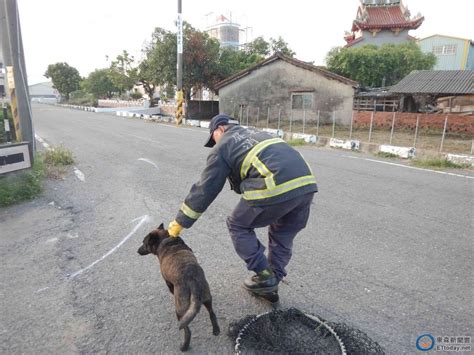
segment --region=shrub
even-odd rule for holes
[[[130,94],[130,98],[134,100],[137,100],[142,99],[143,95],[140,92],[136,91],[137,92],[133,92]]]
[[[72,105],[89,106],[97,107],[98,105],[98,101],[93,95],[86,92],[82,90],[78,90],[71,93],[69,101],[67,103]]]
[[[62,146],[60,146],[46,151],[45,154],[44,160],[47,164],[55,166],[64,166],[73,164],[74,162],[73,156],[71,151]]]

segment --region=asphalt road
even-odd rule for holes
[[[71,170],[65,180],[48,180],[43,197],[14,207],[0,209],[1,284],[0,352],[9,354],[90,353],[177,353],[182,336],[178,331],[173,300],[161,278],[156,258],[140,257],[136,251],[148,230],[172,220],[192,184],[199,178],[208,150],[202,146],[207,134],[206,130],[151,123],[109,115],[84,112],[37,104],[33,108],[35,132],[52,146],[63,145],[74,152],[76,168],[84,174],[83,181]],[[436,336],[472,336],[473,324],[472,289],[473,178],[470,172],[455,172],[468,177],[442,174],[387,164],[382,160],[351,152],[305,147],[299,149],[311,165],[318,179],[319,187],[308,226],[297,238],[287,281],[281,285],[280,296],[284,307],[294,306],[332,321],[345,322],[360,329],[382,345],[389,354],[416,353],[415,342],[419,334],[430,333]],[[204,308],[192,323],[191,353],[232,353],[233,345],[224,333],[230,322],[269,310],[268,306],[249,296],[239,285],[249,273],[234,251],[226,229],[225,219],[239,199],[227,186],[194,227],[182,233],[204,269],[214,297],[214,305],[223,333],[217,337],[212,336],[210,323]],[[259,235],[266,240],[263,229]]]

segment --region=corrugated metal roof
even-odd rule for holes
[[[419,93],[430,94],[474,94],[474,71],[470,70],[458,70],[438,71],[426,70],[424,71],[414,71],[404,78],[390,89],[390,92],[397,93],[406,93],[415,94]]]

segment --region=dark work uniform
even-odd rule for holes
[[[193,185],[176,218],[177,222],[186,229],[194,223],[213,201],[222,189],[227,178],[234,192],[242,194],[242,198],[226,221],[236,252],[246,263],[248,269],[258,272],[268,267],[273,268],[279,281],[286,275],[285,268],[291,257],[293,240],[297,233],[306,226],[314,193],[317,192],[317,184],[309,166],[298,152],[281,139],[262,131],[237,125],[229,128],[212,150],[207,159],[207,164],[199,182]],[[268,261],[264,254],[265,249],[255,235],[254,228],[269,226],[269,254]]]

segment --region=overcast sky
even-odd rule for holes
[[[124,49],[138,57],[144,42],[149,40],[154,27],[161,27],[175,31],[174,24],[177,14],[177,0],[18,0],[28,75],[30,84],[46,81],[43,75],[48,65],[57,62],[65,62],[78,69],[82,76],[86,76],[95,69],[109,66],[105,56],[113,58]],[[248,40],[260,36],[267,38],[282,36],[296,53],[298,60],[313,61],[318,65],[323,65],[326,53],[333,47],[344,45],[344,31],[349,30],[356,14],[359,0],[295,0],[291,1],[275,0],[182,0],[183,18],[199,29],[204,29],[207,23],[220,14],[228,15],[232,13],[233,20],[248,28],[247,33]],[[408,6],[413,17],[419,12],[425,17],[425,21],[418,30],[410,31],[411,35],[422,38],[436,33],[474,39],[474,27],[473,22],[474,0],[435,1],[431,0],[407,0],[403,3]]]

